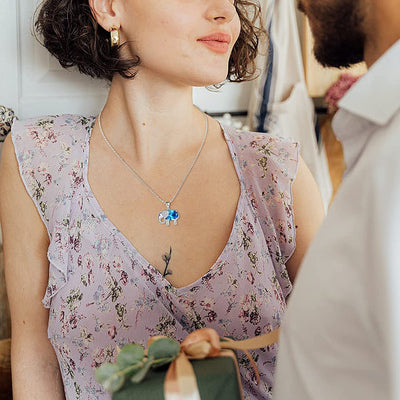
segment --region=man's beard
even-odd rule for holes
[[[360,9],[360,0],[310,0],[311,4],[307,5],[299,3],[299,9],[306,12],[309,18],[315,41],[314,52],[316,58],[324,67],[348,67],[364,60],[364,49],[366,38],[363,28],[364,18]]]

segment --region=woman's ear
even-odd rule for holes
[[[111,27],[115,26],[119,27],[120,23],[118,13],[116,10],[116,5],[114,0],[88,0],[93,16],[97,22],[101,27],[107,31],[109,31]]]

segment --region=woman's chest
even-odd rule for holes
[[[212,166],[200,160],[178,191],[185,175],[185,169],[180,169],[161,178],[155,173],[151,174],[153,179],[148,179],[149,188],[127,169],[113,163],[111,169],[96,169],[96,158],[91,159],[92,173],[89,172],[91,202],[96,212],[102,212],[110,224],[121,232],[125,239],[137,252],[145,263],[151,264],[155,268],[175,287],[183,287],[195,281],[206,273],[221,255],[233,233],[235,222],[240,216],[243,200],[239,181],[230,154],[225,154],[220,161]],[[171,202],[169,211],[165,202]]]
[[[239,338],[256,335],[270,330],[278,324],[286,305],[269,254],[266,249],[245,237],[243,230],[226,249],[220,259],[201,277],[187,286],[179,288],[172,286],[158,270],[148,264],[143,264],[125,244],[118,243],[118,238],[112,238],[112,245],[104,238],[98,238],[101,248],[100,252],[89,252],[70,257],[70,261],[74,264],[66,284],[52,300],[49,324],[50,337],[62,337],[64,341],[75,343],[82,342],[82,333],[89,334],[97,347],[116,339],[119,346],[129,339],[144,344],[148,336],[161,334],[183,339],[188,332],[205,327],[212,327],[221,335],[233,336]],[[83,347],[92,347],[91,343],[86,343]],[[86,247],[84,237],[82,244]]]
[[[212,324],[219,328],[221,324],[227,329],[220,334],[246,333],[249,328],[255,332],[262,330],[283,311],[285,307],[285,300],[274,269],[273,262],[259,223],[252,213],[245,196],[240,199],[237,214],[229,238],[222,251],[202,275],[196,276],[187,284],[180,287],[173,285],[163,273],[149,262],[104,215],[96,219],[92,218],[95,211],[90,196],[80,201],[82,210],[71,216],[70,226],[74,227],[69,234],[71,245],[68,250],[69,270],[68,281],[53,299],[51,314],[53,328],[64,336],[74,332],[78,325],[86,331],[109,333],[116,331],[128,333],[132,329],[146,337],[150,334],[185,332]],[[186,269],[191,269],[191,264],[185,264]]]

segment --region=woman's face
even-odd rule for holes
[[[139,74],[148,73],[155,78],[167,79],[180,85],[203,86],[215,84],[223,81],[227,77],[229,58],[240,31],[240,21],[234,5],[234,0],[124,0],[120,2],[121,11],[121,42],[128,41],[131,53],[141,58],[141,63],[138,70]]]

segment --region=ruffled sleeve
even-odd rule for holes
[[[23,121],[15,121],[12,127],[11,135],[18,163],[20,175],[27,191],[36,207],[41,218],[47,230],[50,242],[47,254],[49,262],[49,276],[48,285],[42,301],[45,307],[49,308],[53,297],[64,286],[68,279],[69,269],[70,230],[69,223],[70,219],[71,201],[75,190],[82,180],[82,142],[86,139],[82,137],[82,126],[81,121],[75,120],[70,116],[47,116]],[[79,127],[79,123],[81,128],[80,133],[74,134],[73,126]]]
[[[244,185],[256,218],[260,222],[274,265],[276,275],[285,296],[289,294],[292,288],[287,272],[285,264],[294,252],[296,245],[295,238],[296,234],[293,211],[292,185],[296,176],[299,160],[299,143],[289,139],[277,137],[266,133],[246,132],[231,132],[232,140],[236,149],[238,159],[243,176]]]

